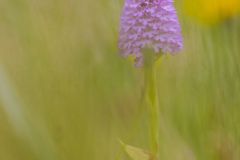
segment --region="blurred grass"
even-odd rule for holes
[[[118,141],[119,137],[125,142],[148,149],[148,138],[146,111],[140,100],[143,84],[141,70],[134,68],[132,64],[118,55],[117,42],[119,17],[122,4],[122,1],[105,0],[98,1],[52,0],[0,0],[0,65],[1,69],[0,126],[0,159],[9,160],[18,160],[53,159],[64,160],[68,159],[105,160],[115,160],[118,155],[123,156]],[[240,58],[240,25],[239,18],[223,24],[211,27],[201,26],[190,21],[179,11],[185,40],[185,48],[182,54],[175,56],[165,56],[158,70],[161,118],[161,138],[160,155],[161,159],[192,160],[198,159],[211,160],[240,160],[240,82],[240,66],[238,62]],[[13,108],[17,111],[22,111],[18,119],[6,109]],[[25,127],[15,125],[17,120],[23,123]],[[177,10],[182,10],[179,6]],[[19,129],[23,131],[19,134]]]

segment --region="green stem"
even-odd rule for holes
[[[154,54],[150,53],[146,53],[145,58],[144,70],[146,93],[146,98],[149,106],[150,118],[150,133],[151,145],[152,151],[156,158],[157,160],[159,153],[159,110],[158,97],[156,83],[156,67],[155,58]]]

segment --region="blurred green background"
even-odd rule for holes
[[[119,21],[123,0],[12,0],[0,0],[0,160],[128,160],[119,144],[118,139],[130,144],[144,148],[149,148],[148,137],[148,119],[146,115],[147,110],[142,101],[142,93],[143,83],[142,70],[134,67],[132,62],[119,56],[117,45]],[[160,160],[240,160],[240,24],[238,0],[221,0],[222,5],[218,6],[216,1],[197,0],[193,2],[186,0],[177,0],[176,5],[183,30],[185,47],[181,54],[174,56],[164,56],[161,65],[158,65],[158,86],[161,116],[160,135]],[[211,12],[204,10],[204,6],[210,6]]]

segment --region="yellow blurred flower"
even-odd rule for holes
[[[185,10],[186,11],[188,15],[192,16],[205,23],[212,24],[214,24],[223,21],[236,15],[240,13],[240,0],[193,0],[184,0],[184,4]]]

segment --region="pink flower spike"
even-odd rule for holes
[[[125,56],[134,55],[136,57],[135,61],[137,66],[141,66],[143,61],[143,57],[142,52],[144,48],[151,48],[156,53],[169,53],[174,54],[180,51],[183,46],[183,42],[181,33],[181,29],[176,11],[174,7],[173,0],[125,0],[125,3],[121,18],[120,34],[119,39],[119,43],[120,53]]]

